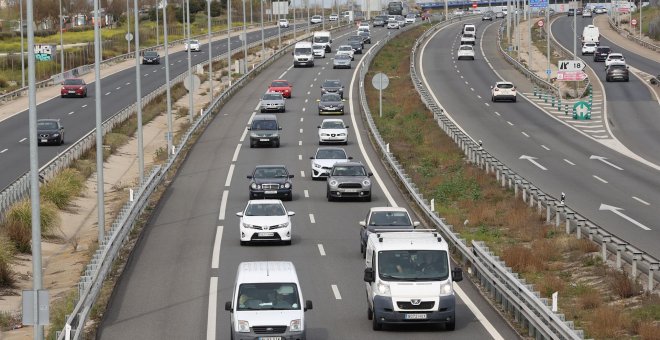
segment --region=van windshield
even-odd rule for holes
[[[449,275],[447,252],[440,250],[392,250],[388,251],[379,251],[377,264],[379,276],[383,281],[442,281],[447,279]]]
[[[272,310],[301,310],[298,291],[297,290],[297,284],[293,283],[250,283],[239,285],[238,298],[236,305],[236,311]]]
[[[277,122],[274,120],[254,120],[252,126],[252,130],[278,130]]]
[[[327,36],[316,36],[313,38],[313,42],[316,43],[328,43],[329,41],[329,37]]]
[[[312,54],[312,49],[310,48],[295,48],[294,53],[296,55],[308,55]]]

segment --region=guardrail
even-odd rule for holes
[[[611,28],[613,28],[618,33],[623,36],[630,40],[631,40],[644,47],[656,52],[660,52],[660,46],[659,46],[647,41],[645,41],[623,29],[617,26],[610,16],[608,22]]]
[[[193,135],[209,123],[224,104],[239,90],[252,80],[254,76],[269,66],[276,60],[288,54],[297,42],[309,38],[304,36],[281,49],[272,56],[260,63],[236,81],[210,104],[187,130],[179,143],[164,165],[153,168],[137,192],[134,201],[126,203],[119,212],[118,216],[103,241],[86,267],[77,285],[78,293],[78,298],[71,314],[66,317],[66,323],[63,329],[58,331],[56,335],[58,340],[69,339],[80,339],[84,334],[84,327],[90,312],[99,294],[105,280],[127,236],[134,226],[137,218],[145,208],[152,193],[165,177],[181,154],[184,146],[190,142]],[[348,26],[344,25],[327,30],[337,30]],[[252,44],[261,44],[261,40]]]

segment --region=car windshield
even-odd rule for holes
[[[198,40],[190,40],[190,44],[198,44],[199,43]]]
[[[286,215],[285,211],[283,207],[280,203],[253,203],[248,205],[245,211],[244,216],[282,216]]]
[[[324,129],[344,129],[344,125],[342,121],[326,121],[322,123],[321,128]]]
[[[348,39],[348,41],[356,41],[361,42],[362,40],[362,38],[358,35],[356,36],[350,36]]]
[[[271,83],[271,87],[289,87],[289,84],[287,82],[283,81],[274,81]]]
[[[347,159],[346,154],[344,150],[340,149],[319,149],[317,152],[315,159]]]
[[[273,178],[288,178],[288,172],[285,168],[281,167],[260,167],[256,168],[253,174],[253,177],[258,179]]]
[[[247,284],[240,284],[238,292],[238,299],[236,309],[238,311],[265,310],[301,310],[298,291],[296,283],[251,283]]]
[[[358,33],[360,37],[366,36],[368,36],[371,34],[367,31],[362,31],[358,32]]]
[[[283,99],[283,96],[279,93],[265,93],[262,98],[264,100],[278,100]]]
[[[337,94],[333,93],[329,93],[321,96],[321,102],[336,102],[341,101],[341,96]]]
[[[606,48],[600,47],[599,49],[598,47],[598,52],[603,53],[608,53],[610,52],[610,48]]]
[[[614,65],[610,65],[610,68],[614,70],[615,69],[625,69],[627,68],[626,65],[620,64],[612,64]]]
[[[612,59],[616,59],[620,60],[623,59],[623,56],[619,55],[610,55],[609,58]]]
[[[336,166],[333,168],[332,175],[335,176],[366,176],[366,172],[362,166]]]
[[[391,250],[389,251],[379,251],[377,260],[378,272],[381,279],[387,281],[437,281],[446,280],[449,276],[449,272],[447,256],[447,252],[439,250]]]
[[[341,87],[341,84],[339,80],[327,80],[323,83],[323,87]]]
[[[369,226],[412,226],[408,213],[404,211],[376,211],[371,214],[369,222]]]
[[[500,83],[502,84],[498,84],[497,87],[501,89],[512,89],[514,87],[513,84],[507,83]]]
[[[37,125],[38,130],[54,130],[58,129],[58,125],[57,122],[53,121],[39,121],[38,120]]]
[[[158,53],[154,51],[146,51],[148,52],[144,52],[144,56],[147,57],[154,57],[158,56]]]
[[[284,23],[288,22],[288,20],[286,19],[280,19],[279,22]]]
[[[310,48],[295,48],[294,53],[296,55],[308,55],[312,53],[312,49]]]
[[[66,79],[65,81],[64,79],[63,85],[83,85],[84,83],[82,79]]]
[[[277,122],[274,120],[254,120],[252,124],[252,130],[276,130],[278,129]]]

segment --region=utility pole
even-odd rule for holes
[[[247,30],[246,11],[246,7],[245,0],[242,1],[243,17],[243,37],[244,57],[244,61],[243,74],[247,74],[248,70],[248,66],[247,41]]]
[[[62,5],[62,0],[59,0],[59,14],[60,36],[60,55],[61,73],[63,76],[64,72],[64,54],[63,33],[63,26]],[[22,0],[21,3],[21,11],[20,9],[21,16],[21,20],[22,18]],[[21,26],[21,33],[22,31],[22,24]],[[22,36],[21,39],[22,41]]]
[[[186,18],[188,42],[187,56],[187,60],[189,83],[189,89],[188,93],[189,101],[189,120],[191,124],[194,122],[194,103],[193,99],[194,91],[194,83],[192,70],[191,59],[191,39],[190,14],[190,10],[189,8],[190,0],[186,0]]]
[[[24,88],[25,86],[25,73],[24,58],[25,60],[24,53],[24,48],[23,27],[23,4],[22,0],[20,0],[19,3],[20,9],[19,7],[20,17],[19,24],[20,24],[21,46],[21,64],[22,82],[21,87]]]
[[[533,24],[532,15],[531,0],[527,0],[528,2],[528,16],[527,14],[528,20],[528,61],[529,59],[528,66],[531,72],[532,70],[533,72],[533,68],[532,57],[533,55],[532,50],[532,26]],[[548,11],[550,7],[546,7],[545,11]]]
[[[211,4],[211,0],[207,0],[207,15],[208,21],[207,19],[208,43],[208,55],[209,83],[210,87],[209,96],[209,107],[213,101],[213,89],[214,91],[213,83],[212,60],[212,49],[211,26],[211,13],[210,8]]]
[[[261,9],[260,13],[261,25],[261,37],[262,53],[261,57],[262,61],[264,61],[266,57],[265,56],[265,43],[264,38],[265,40],[264,31],[264,17],[263,13],[264,7],[264,1],[266,0],[260,0]]]
[[[231,87],[232,79],[231,56],[231,32],[232,28],[231,9],[231,0],[227,0],[227,60],[228,76],[229,84]]]
[[[169,84],[170,80],[169,45],[168,37],[167,14],[167,0],[164,0],[163,11],[164,39],[165,66],[165,70],[166,84]],[[173,141],[172,130],[172,112],[171,93],[170,86],[166,86],[167,118],[168,135],[167,140],[167,146],[168,160],[172,152]]]
[[[136,79],[136,100],[137,118],[138,162],[139,186],[144,182],[144,156],[142,124],[142,107],[141,84],[140,59],[140,50],[139,27],[138,4],[138,0],[134,0],[135,30],[135,55],[136,69],[135,73]],[[97,98],[101,92],[97,92],[96,94]],[[95,0],[96,2],[101,0]]]
[[[159,43],[159,25],[158,8],[158,0],[156,0],[156,8],[155,12],[156,18],[156,37],[157,41],[156,44],[158,47]]]
[[[95,0],[94,5],[95,25],[94,29],[95,67],[95,113],[96,135],[96,157],[97,179],[97,213],[98,235],[98,245],[104,244],[105,226],[104,186],[103,151],[103,144],[102,125],[103,121],[102,110],[101,81],[100,71],[101,55],[101,40],[99,6],[99,0]]]
[[[126,0],[126,4],[127,4],[126,8],[127,8],[126,14],[127,18],[127,38],[129,34],[130,36],[130,13],[129,0]],[[128,46],[127,50],[127,54],[129,54],[130,56],[131,50],[131,42],[128,38],[127,41]]]
[[[550,56],[550,31],[548,27],[549,27],[549,16],[550,18],[549,11],[549,7],[546,11],[546,19],[544,27],[545,27],[546,33],[546,38],[547,60],[547,67],[546,69],[547,81],[550,82],[551,75],[549,70],[551,69],[550,66],[551,61]]]

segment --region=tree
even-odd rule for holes
[[[211,16],[213,17],[217,17],[221,15],[222,15],[222,13],[226,11],[226,2],[216,1],[212,1],[211,4]]]

